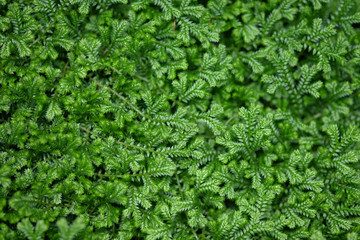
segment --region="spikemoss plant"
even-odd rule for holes
[[[360,2],[356,0],[209,0],[0,0],[0,239],[148,239],[220,240],[225,239],[341,239],[356,240],[360,231],[360,132],[359,128],[360,118]]]

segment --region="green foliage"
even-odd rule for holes
[[[360,2],[351,0],[271,0],[267,1],[221,0],[200,1],[190,0],[32,0],[0,1],[0,239],[164,239],[215,239],[341,239],[356,240],[360,233],[360,65]]]

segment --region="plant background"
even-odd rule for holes
[[[206,1],[176,0],[0,0],[0,239],[201,239],[357,239],[360,228],[359,128],[360,114],[359,88],[360,80],[359,71],[360,49],[359,44],[360,2],[351,0],[270,0],[266,1],[216,0]]]

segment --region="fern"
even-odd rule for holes
[[[326,0],[244,1],[213,0],[205,1],[181,0],[61,0],[16,1],[0,0],[0,239],[193,239],[197,240],[210,239],[357,239],[359,235],[360,195],[359,167],[360,115],[359,31],[360,5],[358,1],[345,0],[331,1]]]

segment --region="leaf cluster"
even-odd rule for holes
[[[271,0],[267,1],[221,0],[200,1],[190,0],[0,0],[0,239],[145,239],[149,240],[262,239],[357,239],[360,232],[360,65],[360,2],[351,0]]]

